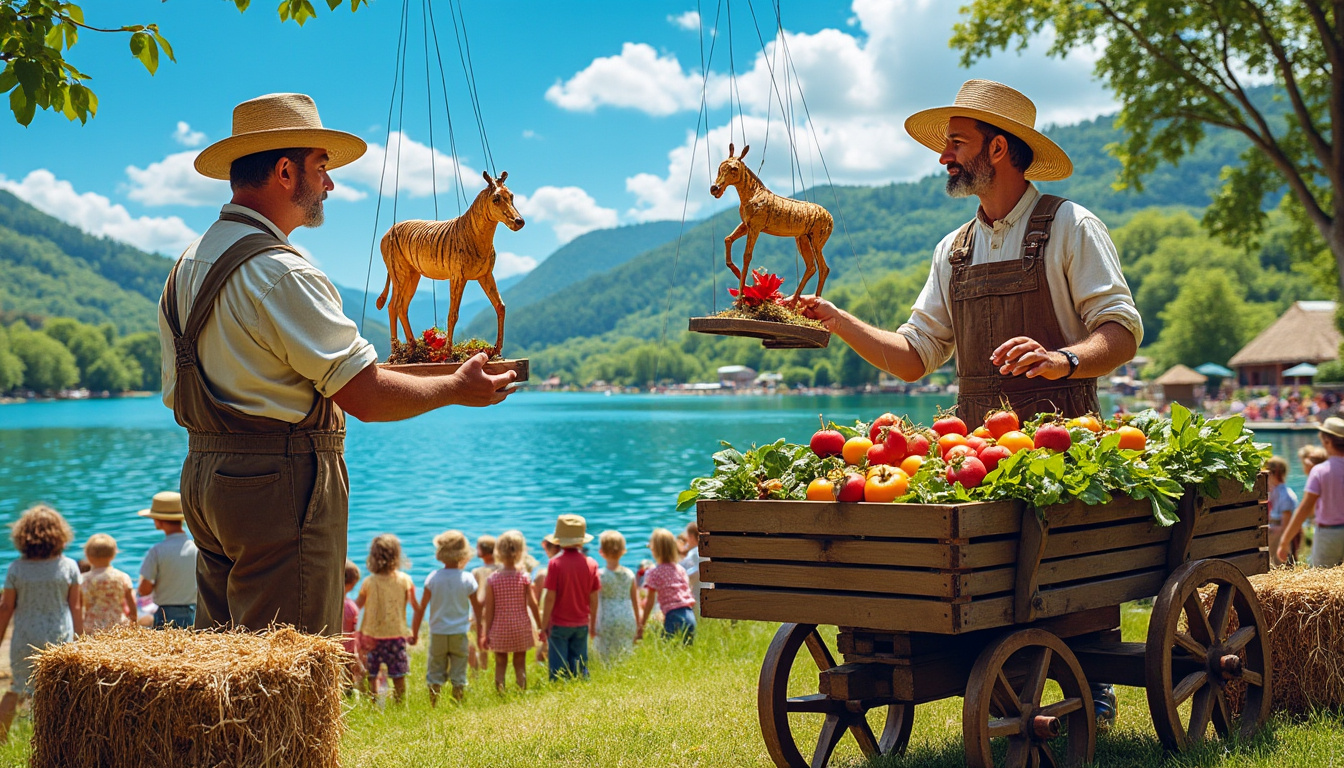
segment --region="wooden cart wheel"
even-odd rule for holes
[[[833,655],[816,630],[816,625],[788,623],[779,628],[767,651],[758,683],[758,709],[763,736],[770,756],[779,768],[823,768],[846,731],[853,734],[866,758],[903,753],[910,738],[914,706],[887,701],[842,701],[820,693],[789,697],[787,688],[794,662],[801,648],[806,647],[818,670],[823,671],[836,666]],[[800,752],[788,715],[800,713],[824,716],[820,734],[809,760]],[[880,738],[875,735],[866,718],[867,711],[882,706],[886,708],[886,721]]]
[[[1268,719],[1271,701],[1271,664],[1264,617],[1254,589],[1239,569],[1224,560],[1210,559],[1186,563],[1172,572],[1154,603],[1147,637],[1146,658],[1147,697],[1156,732],[1165,749],[1179,752],[1205,739],[1210,724],[1222,738],[1236,731],[1242,737],[1252,736]],[[1247,686],[1239,723],[1235,723],[1224,689],[1231,680],[1240,680]],[[1206,612],[1198,590],[1212,585],[1216,590],[1211,606]],[[1234,608],[1239,627],[1231,633],[1227,632]],[[1180,711],[1189,700],[1188,713]]]
[[[1024,629],[1011,633],[987,646],[978,657],[970,674],[963,706],[963,727],[967,764],[971,768],[992,768],[996,765],[992,741],[1006,739],[1006,751],[1000,764],[1008,768],[1080,766],[1093,760],[1096,726],[1091,692],[1078,661],[1067,645],[1055,635],[1042,629]],[[1045,686],[1047,679],[1059,683],[1060,696],[1050,696]]]

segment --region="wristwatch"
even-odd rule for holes
[[[1076,371],[1080,363],[1079,359],[1075,353],[1067,349],[1056,350],[1065,357],[1069,365],[1069,371],[1065,378],[1071,378]]]

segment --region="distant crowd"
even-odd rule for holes
[[[1327,392],[1318,390],[1313,393],[1305,393],[1296,388],[1283,388],[1277,392],[1244,398],[1230,397],[1206,403],[1206,411],[1212,415],[1241,414],[1249,421],[1266,421],[1307,424],[1321,422],[1330,414],[1338,410],[1340,403],[1340,393],[1332,391]]]

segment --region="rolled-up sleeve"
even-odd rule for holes
[[[1117,251],[1104,225],[1095,217],[1083,216],[1074,231],[1074,240],[1067,252],[1068,260],[1065,266],[1076,311],[1090,334],[1106,322],[1116,322],[1131,332],[1137,345],[1141,345],[1143,338],[1142,320],[1122,271]]]
[[[897,329],[897,333],[905,337],[921,358],[926,376],[944,365],[951,357],[955,348],[953,328],[940,266],[947,242],[939,244],[925,285],[914,304],[908,321]]]
[[[257,332],[267,346],[296,372],[311,381],[320,394],[329,398],[344,387],[355,375],[379,358],[372,344],[361,336],[355,323],[343,314],[339,294],[326,276],[316,269],[293,269],[281,277],[263,297],[258,308]]]

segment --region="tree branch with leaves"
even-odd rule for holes
[[[61,112],[68,120],[84,123],[98,112],[98,97],[84,82],[92,78],[67,59],[69,51],[78,43],[81,32],[126,35],[131,53],[152,76],[157,71],[161,53],[176,62],[173,48],[154,23],[113,26],[94,26],[86,22],[83,8],[77,4],[55,0],[0,0],[0,84],[0,94],[8,94],[10,108],[17,122],[28,127],[39,109]],[[281,0],[277,12],[282,22],[292,20],[301,26],[318,13],[311,0]],[[241,13],[247,10],[251,0],[224,0],[234,4]],[[369,0],[348,0],[352,13]],[[332,12],[347,0],[325,0]],[[100,9],[104,12],[112,5],[104,3]]]

